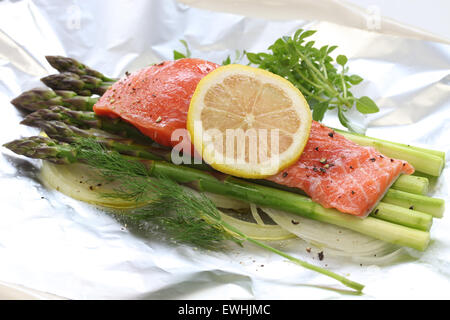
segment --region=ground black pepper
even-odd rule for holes
[[[324,258],[324,256],[323,251],[322,251],[318,253],[318,257],[321,262]]]

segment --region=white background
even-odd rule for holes
[[[389,18],[394,19],[403,24],[413,26],[428,32],[433,33],[450,41],[450,1],[446,0],[368,0],[347,0],[350,2],[364,9],[374,5],[378,6],[382,15]]]

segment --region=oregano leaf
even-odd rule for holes
[[[373,100],[366,96],[363,96],[356,100],[356,107],[358,111],[364,114],[366,114],[375,113],[379,111],[379,109],[375,102]]]

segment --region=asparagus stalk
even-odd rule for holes
[[[445,161],[446,154],[442,151],[424,148],[395,142],[394,144],[398,146],[399,146],[412,149],[420,152],[424,152],[430,154],[435,155],[441,158]],[[359,138],[368,139],[374,141],[376,141],[382,143],[388,142],[389,143],[393,143],[393,142],[376,138],[370,137],[360,134],[354,132],[350,132],[343,130],[333,128],[334,131],[339,132],[339,133],[348,135],[350,140],[350,136],[352,136],[357,142]]]
[[[429,214],[414,210],[408,209],[402,207],[397,205],[393,205],[387,202],[380,202],[370,215],[370,216],[408,227],[426,231],[430,230],[433,220],[433,216]]]
[[[92,139],[108,148],[124,155],[150,160],[164,160],[172,163],[172,155],[171,150],[153,145],[140,145],[135,143],[134,140],[114,137],[106,135],[96,135],[89,131],[81,129],[77,127],[68,125],[63,122],[57,121],[36,121],[32,124],[40,128],[51,138],[55,140],[67,143],[76,143],[86,138]],[[212,171],[211,167],[203,163],[199,164],[185,165],[195,167],[200,170],[208,171]],[[100,131],[96,133],[102,133]]]
[[[111,78],[104,75],[100,72],[92,69],[74,59],[60,56],[45,56],[50,65],[61,73],[48,76],[41,79],[48,87],[57,90],[70,90],[84,96],[89,96],[93,94],[97,94],[102,95],[117,79]]]
[[[404,192],[404,191],[389,189],[386,194],[382,200],[384,202],[397,205],[402,207],[427,213],[437,218],[442,218],[445,210],[445,201],[442,199],[429,197],[421,195]]]
[[[316,220],[347,228],[387,242],[409,247],[419,250],[425,250],[429,242],[430,237],[429,232],[407,227],[372,217],[362,219],[342,213],[334,209],[326,209],[305,196],[256,184],[225,175],[219,177],[215,174],[187,167],[174,165],[165,161],[153,160],[141,160],[147,167],[151,175],[167,177],[179,183],[186,183],[200,191],[220,194],[246,202],[294,213]],[[64,143],[60,144],[49,138],[39,137],[33,137],[16,140],[4,145],[14,152],[30,157],[63,163],[85,162],[90,159],[83,159],[79,148]]]
[[[83,138],[91,138],[104,145],[122,154],[153,160],[165,160],[171,162],[171,151],[154,147],[137,145],[132,140],[122,139],[104,136],[95,136],[90,132],[64,123],[59,121],[45,121],[38,117],[29,117],[25,119],[34,119],[26,123],[36,125],[45,131],[47,135],[56,140],[71,143],[76,142]],[[407,204],[414,203],[414,197],[407,193],[402,193],[396,197],[394,204],[401,203],[396,207],[388,206],[384,206],[380,204],[374,209],[371,215],[384,220],[401,224],[422,230],[429,230],[432,223],[432,216],[415,210],[409,210],[401,208]],[[427,212],[433,213],[436,209],[435,200],[430,201],[428,197],[422,197],[419,202],[423,205],[418,206]],[[192,165],[200,170],[210,170],[209,166],[202,164]],[[388,192],[387,199],[392,199],[393,196]],[[424,203],[431,203],[429,209]],[[46,110],[40,110],[39,113],[45,113]]]
[[[373,147],[386,156],[401,159],[408,162],[418,171],[434,176],[439,176],[441,173],[445,164],[445,153],[439,151],[410,146],[361,135],[341,130],[333,129],[348,139],[358,144]]]
[[[41,121],[33,123],[43,130],[49,137],[58,141],[69,143],[76,143],[84,138],[90,138],[110,149],[114,150],[122,154],[152,160],[163,160],[171,161],[171,154],[170,150],[149,146],[137,145],[133,140],[120,138],[95,135],[88,131],[72,126],[66,125],[65,123],[58,121]]]
[[[75,125],[82,128],[94,128],[99,129],[128,138],[132,138],[140,142],[149,143],[151,140],[141,133],[134,127],[126,123],[119,119],[114,119],[97,116],[95,113],[86,111],[85,112],[72,110],[68,108],[57,106],[41,109],[27,116],[21,123],[32,126],[36,126],[43,121],[52,121],[57,120],[65,123],[69,125]],[[420,194],[426,194],[428,187],[428,179],[421,177],[415,177],[407,175],[403,175],[394,183],[392,187],[399,190]]]
[[[88,75],[93,77],[98,78],[106,82],[112,82],[118,80],[116,79],[107,77],[100,72],[92,69],[76,60],[75,59],[61,56],[46,56],[46,59],[52,67],[62,73],[64,72],[68,72],[76,74],[80,76]]]
[[[62,72],[64,73],[55,74],[48,76],[42,78],[41,81],[49,87],[55,90],[70,90],[75,92],[83,96],[90,96],[94,94],[103,95],[109,87],[115,82],[113,81],[105,81],[99,78],[87,75],[83,75],[81,76],[75,73],[67,72]]]
[[[427,195],[429,186],[429,181],[427,178],[423,177],[408,175],[401,175],[394,183],[392,186],[393,189],[404,191],[410,193],[422,195]]]
[[[46,160],[58,164],[70,164],[78,161],[78,156],[77,158],[78,151],[71,146],[70,144],[58,142],[50,138],[42,136],[27,137],[29,138],[18,139],[2,145],[19,155],[23,155],[30,158]]]
[[[38,124],[44,121],[60,121],[66,124],[88,129],[93,128],[98,129],[127,138],[133,139],[139,142],[148,143],[146,144],[153,143],[151,139],[144,135],[135,127],[125,122],[119,118],[113,118],[97,116],[94,112],[73,110],[72,109],[60,106],[54,106],[47,109],[40,109],[26,116],[21,123],[30,126],[38,126]]]
[[[31,90],[30,90],[23,93],[11,101],[12,104],[19,109],[31,112],[42,109],[47,109],[53,106],[64,106],[74,110],[93,111],[93,105],[97,102],[98,98],[78,96],[74,91],[58,90],[54,91],[47,88],[36,88]]]
[[[171,162],[171,154],[170,150],[161,149],[152,147],[137,145],[131,140],[121,139],[104,136],[94,136],[91,132],[71,126],[59,121],[42,121],[35,121],[32,123],[45,131],[48,136],[56,140],[71,143],[75,143],[81,139],[86,138],[91,138],[105,146],[122,154],[153,160],[165,160]],[[407,210],[401,207],[389,207],[377,205],[372,214],[373,216],[376,212],[376,217],[388,221],[394,222],[422,230],[429,230],[432,222],[432,216],[413,210]],[[194,164],[192,166],[200,170],[211,170],[210,167],[204,164]],[[408,197],[405,201],[409,201]]]

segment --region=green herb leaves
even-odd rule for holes
[[[231,57],[229,54],[226,59],[222,61],[221,65],[235,64],[240,62],[245,56],[246,55],[246,51],[245,50],[241,51],[239,50],[235,50],[235,57],[233,61],[232,62]]]
[[[183,45],[185,49],[185,53],[184,54],[176,50],[173,50],[173,59],[176,60],[184,58],[190,58],[191,56],[191,52],[189,48],[188,43],[184,40],[179,40],[182,45]]]
[[[321,122],[327,110],[338,109],[338,117],[342,125],[353,131],[357,130],[343,113],[349,110],[355,105],[358,111],[364,114],[379,112],[378,106],[368,97],[355,98],[349,90],[352,86],[364,81],[359,75],[348,75],[347,57],[343,55],[336,56],[337,69],[335,65],[334,60],[330,55],[338,46],[327,46],[319,48],[314,47],[315,41],[305,41],[317,31],[298,29],[292,37],[283,37],[278,39],[268,48],[272,53],[247,53],[247,57],[250,63],[284,77],[294,84],[304,95],[313,111],[313,119]]]
[[[356,107],[358,111],[364,114],[375,113],[379,111],[379,109],[373,100],[366,96],[364,96],[356,100]]]
[[[338,55],[336,59],[336,62],[343,67],[345,67],[345,65],[348,61],[347,57],[343,55]]]

